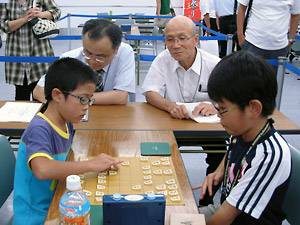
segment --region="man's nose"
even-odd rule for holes
[[[178,39],[174,39],[173,43],[173,47],[176,47],[174,48],[181,46],[180,41]]]

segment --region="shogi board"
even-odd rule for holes
[[[122,195],[135,194],[146,194],[150,192],[157,194],[164,192],[166,200],[166,205],[185,205],[184,201],[174,167],[173,163],[170,157],[156,156],[144,156],[140,157],[113,157],[117,160],[123,160],[123,163],[119,165],[119,168],[114,175],[110,174],[110,171],[106,171],[99,173],[94,173],[90,172],[81,175],[82,188],[88,195],[91,205],[102,205],[102,199],[101,195],[111,195],[118,193]],[[82,157],[78,160],[89,160],[86,158]],[[135,189],[135,187],[139,187],[140,184],[140,189]],[[173,172],[168,174],[168,171],[172,171]],[[150,174],[151,178],[148,177]],[[98,197],[97,199],[96,193]]]

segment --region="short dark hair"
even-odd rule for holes
[[[45,87],[44,91],[45,93],[45,97],[48,102],[52,100],[52,89],[57,88],[62,91],[69,92],[73,91],[80,85],[88,83],[92,83],[97,84],[97,76],[95,72],[87,65],[77,59],[73,58],[67,58],[62,58],[54,62],[49,68],[46,74],[45,83]],[[64,95],[67,97],[67,94]]]
[[[84,24],[82,32],[82,35],[85,35],[88,31],[88,36],[90,39],[99,40],[106,36],[111,40],[113,47],[114,51],[115,50],[120,46],[122,39],[122,31],[120,27],[108,20],[102,19],[90,19]]]
[[[239,106],[243,111],[248,104],[250,100],[256,99],[260,101],[263,107],[262,112],[262,116],[267,116],[272,114],[275,108],[276,103],[277,87],[276,73],[272,66],[267,61],[248,52],[244,51],[237,51],[223,58],[216,66],[211,73],[208,83],[208,93],[210,98],[214,101],[222,102],[223,98],[239,105]]]

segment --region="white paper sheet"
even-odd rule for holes
[[[196,117],[193,116],[192,112],[197,105],[201,103],[200,102],[186,103],[182,103],[178,102],[175,104],[180,105],[185,105],[186,109],[187,108],[189,115],[190,118],[199,123],[216,123],[220,122],[220,118],[216,115],[218,114],[206,116],[201,116],[200,114]],[[206,103],[210,103],[211,104],[210,102],[206,102]]]
[[[15,102],[8,102],[0,108],[0,122],[30,122],[31,120],[40,108],[42,105],[42,103],[33,103]]]

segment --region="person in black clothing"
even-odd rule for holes
[[[234,34],[236,31],[236,24],[237,4],[237,0],[214,0],[214,4],[217,17],[217,20],[219,20],[219,23],[220,33],[225,34]],[[222,58],[226,55],[227,51],[227,42],[225,39],[224,41],[220,41],[220,48],[221,46],[219,57]],[[237,50],[240,50],[240,48],[237,44]],[[235,46],[233,43],[233,47],[232,50],[233,52]],[[236,44],[237,40],[235,40]]]

